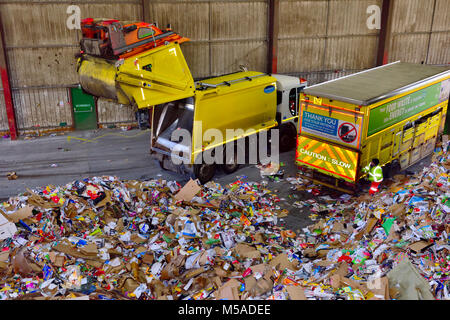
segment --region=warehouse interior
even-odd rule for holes
[[[329,0],[305,1],[301,0],[217,1],[162,0],[66,1],[25,1],[1,0],[0,5],[2,40],[3,67],[7,70],[13,108],[9,113],[15,122],[10,129],[3,85],[0,89],[0,130],[1,134],[19,134],[73,129],[74,125],[69,89],[78,83],[75,54],[79,51],[80,30],[67,28],[76,11],[69,8],[73,5],[78,6],[81,18],[96,17],[155,22],[161,27],[171,26],[174,31],[191,40],[181,46],[194,78],[203,78],[238,71],[241,65],[251,70],[300,76],[312,84],[329,80],[383,64],[396,61],[441,65],[448,64],[450,60],[448,15],[450,3],[445,0],[398,0],[394,1],[370,0]],[[99,98],[96,104],[97,123],[99,127],[136,121],[133,110]],[[373,5],[380,9],[379,16],[368,8]]]
[[[0,301],[10,300],[152,300],[152,304],[132,305],[131,311],[161,311],[175,318],[267,317],[288,316],[311,307],[315,315],[335,317],[342,305],[347,316],[360,310],[339,303],[343,300],[450,300],[450,132],[448,107],[450,95],[450,0],[0,0]],[[302,300],[332,300],[332,308],[302,304]],[[93,310],[116,313],[116,307]],[[296,300],[294,304],[278,304],[279,300]],[[406,307],[395,308],[404,317]],[[203,300],[201,305],[189,304],[193,300]]]

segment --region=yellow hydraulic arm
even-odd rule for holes
[[[131,57],[114,61],[109,61],[105,59],[91,56],[84,54],[78,59],[78,71],[80,78],[80,82],[84,90],[96,96],[108,98],[122,104],[136,104],[139,109],[145,108],[193,96],[195,90],[194,81],[188,66],[178,43],[170,43]]]

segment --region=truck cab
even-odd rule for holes
[[[292,76],[276,74],[272,74],[271,76],[277,79],[277,107],[276,120],[278,123],[279,134],[280,138],[280,151],[283,152],[291,150],[295,147],[296,143],[298,128],[298,119],[299,117],[298,112],[299,108],[300,94],[307,85],[307,81],[305,79]]]

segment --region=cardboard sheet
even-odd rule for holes
[[[13,235],[17,232],[17,228],[14,223],[13,223],[9,221],[2,215],[0,215],[0,240],[3,240],[15,236]]]
[[[201,190],[201,188],[195,180],[190,179],[178,192],[175,196],[174,199],[177,201],[187,201],[187,202],[191,201],[196,194]]]
[[[307,300],[305,295],[304,292],[303,288],[299,286],[289,285],[290,286],[286,286],[286,290],[288,293],[291,300]]]

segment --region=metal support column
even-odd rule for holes
[[[17,129],[15,115],[14,107],[12,97],[12,93],[9,78],[7,59],[4,35],[3,25],[0,16],[0,71],[6,110],[7,117],[11,140],[17,140]]]
[[[394,1],[390,0],[383,0],[381,12],[381,23],[379,36],[376,65],[380,66],[388,63],[389,47],[391,40],[392,34],[391,29],[392,23],[393,9],[393,5]]]
[[[152,23],[154,21],[150,21],[150,1],[152,0],[141,0],[142,2],[142,13],[143,13],[142,17],[144,22],[148,23]]]
[[[431,41],[433,33],[434,20],[435,18],[436,8],[437,0],[434,0],[433,7],[432,17],[431,22],[429,35],[428,40],[427,50],[425,62],[421,62],[427,64],[430,62],[428,60],[430,51]]]
[[[268,0],[268,48],[267,71],[269,73],[277,73],[277,61],[278,43],[279,23],[278,19],[279,13],[279,0]]]

